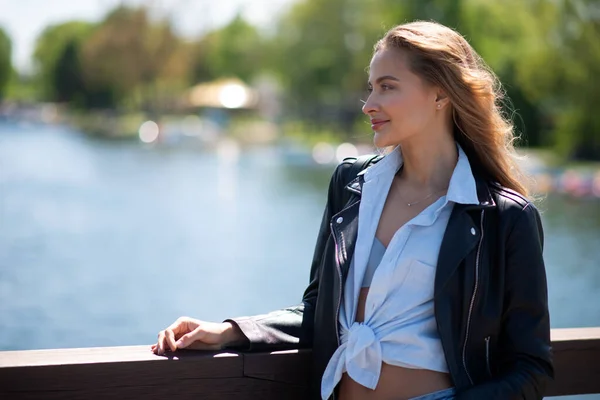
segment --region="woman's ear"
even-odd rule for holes
[[[437,88],[436,97],[435,101],[436,105],[435,105],[437,109],[441,109],[445,107],[449,104],[450,101],[445,91],[440,88]]]

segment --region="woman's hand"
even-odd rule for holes
[[[244,336],[237,326],[229,322],[219,323],[207,322],[187,317],[180,317],[170,326],[158,334],[158,340],[156,344],[152,345],[152,350],[155,354],[160,355],[164,354],[167,349],[174,351],[177,349],[212,350],[218,350],[228,345],[242,341]]]

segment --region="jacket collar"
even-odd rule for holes
[[[475,205],[464,205],[465,209],[478,208],[488,208],[495,207],[496,205],[487,182],[479,175],[474,173],[476,187],[479,204]],[[347,184],[343,189],[353,193],[358,196],[362,196],[362,189],[364,182],[364,174],[361,174]]]
[[[453,201],[466,209],[495,207],[495,202],[491,194],[488,183],[478,174],[473,171],[466,155],[458,143],[457,146],[459,153],[459,160],[456,166],[450,182],[450,187],[448,193],[448,199]],[[393,169],[395,173],[402,164],[402,159],[400,148],[396,147],[393,151],[382,159],[377,164],[363,170],[358,173],[356,177],[343,188],[361,197],[363,185],[367,179],[371,179],[375,176],[387,170]],[[475,184],[477,203],[473,200],[473,194],[469,195],[473,190],[461,186],[463,178],[467,176],[472,176]]]

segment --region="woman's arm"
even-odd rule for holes
[[[457,395],[457,400],[507,400],[511,399],[530,400],[542,399],[547,382],[554,377],[554,373],[552,361],[546,273],[542,254],[543,246],[543,232],[538,210],[531,204],[527,204],[516,218],[514,226],[508,237],[506,247],[505,297],[503,318],[498,346],[499,368],[500,374],[494,379],[466,390]]]

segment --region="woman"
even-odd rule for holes
[[[217,325],[183,317],[161,333],[152,351],[159,354],[178,348],[220,348],[232,346],[255,350],[291,347],[312,347],[311,398],[419,400],[464,399],[542,399],[546,381],[553,376],[545,268],[542,256],[543,234],[538,212],[528,198],[513,158],[513,127],[502,115],[499,105],[501,94],[497,79],[460,34],[435,22],[415,22],[394,27],[375,46],[368,81],[370,94],[362,109],[370,119],[377,148],[395,147],[390,153],[357,174],[354,160],[345,160],[334,173],[312,263],[310,281],[301,305],[259,316],[231,319]]]

